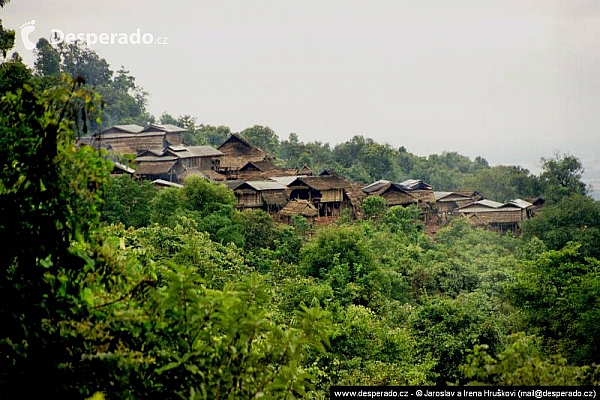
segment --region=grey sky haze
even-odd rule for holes
[[[96,45],[92,47],[115,68],[124,65],[150,94],[149,110],[158,117],[164,110],[175,115],[190,114],[202,123],[230,126],[235,132],[258,123],[272,127],[283,138],[296,131],[302,141],[342,142],[358,133],[422,155],[454,150],[471,157],[481,155],[492,163],[521,164],[535,171],[541,156],[552,156],[555,151],[569,152],[583,159],[590,176],[600,176],[600,2],[595,0],[537,1],[436,0],[392,1],[252,1],[130,0],[96,2],[33,0],[13,0],[0,14],[5,26],[17,30],[21,24],[36,19],[36,29],[30,38],[48,37],[52,28],[68,32],[146,32],[168,38],[168,45]],[[17,49],[29,64],[34,59],[19,40]]]

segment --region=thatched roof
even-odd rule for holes
[[[443,192],[435,191],[434,194],[436,202],[448,202],[459,201],[470,200],[472,197],[469,195],[459,192]]]
[[[284,192],[270,191],[266,191],[261,194],[262,199],[265,204],[270,205],[281,207],[285,206],[288,201],[287,197]]]
[[[306,217],[313,217],[318,216],[318,211],[313,204],[306,200],[293,200],[288,202],[285,206],[278,214],[285,216],[289,216],[298,215]]]
[[[110,150],[118,152],[122,154],[131,154],[135,155],[136,151],[134,150],[129,146],[125,144],[121,143],[111,143],[106,145],[107,150]]]
[[[337,174],[332,170],[324,170],[318,175],[321,176],[337,176]]]
[[[177,157],[168,155],[164,156],[143,155],[145,156],[136,157],[135,161],[140,163],[147,162],[160,162],[177,161],[178,159]]]
[[[297,174],[300,175],[312,175],[313,173],[312,169],[305,164],[298,170]]]
[[[141,162],[138,167],[136,171],[136,175],[156,175],[167,174],[171,172],[171,170],[176,163],[176,161],[163,161],[157,162],[149,161],[147,162]]]
[[[229,189],[232,190],[234,190],[246,182],[242,181],[244,180],[227,180],[222,182],[220,182],[224,185]]]
[[[239,169],[241,172],[250,171],[268,171],[272,170],[277,169],[277,167],[273,162],[269,160],[264,159],[260,161],[249,161]]]
[[[288,185],[288,187],[299,186],[307,186],[315,190],[321,191],[325,190],[344,189],[350,187],[350,182],[336,176],[320,176],[318,177],[299,177]]]

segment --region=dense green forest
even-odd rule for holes
[[[356,182],[409,177],[429,180],[437,189],[474,188],[497,200],[542,194],[549,200],[542,213],[524,224],[521,236],[474,229],[457,219],[431,237],[424,233],[417,208],[383,207],[372,200],[363,220],[353,221],[347,215],[331,226],[315,227],[299,216],[291,225],[277,224],[263,211],[236,211],[234,194],[221,185],[191,177],[182,188],[157,189],[146,182],[109,175],[113,163],[90,147],[75,147],[75,138],[107,124],[150,121],[143,92],[124,68],[116,72],[94,53],[74,45],[55,49],[40,40],[35,70],[30,70],[15,56],[6,58],[14,42],[14,33],[0,26],[0,159],[0,237],[2,241],[0,285],[0,396],[37,391],[62,397],[153,398],[326,398],[331,385],[407,385],[426,384],[569,385],[600,384],[600,204],[587,197],[578,159],[570,155],[543,160],[544,170],[538,177],[516,166],[490,167],[483,157],[472,160],[453,152],[422,158],[358,136],[331,149],[328,144],[299,142],[297,134],[282,142],[268,127],[251,127],[241,134],[279,157],[281,163],[335,169]],[[218,144],[230,131],[224,127],[197,126],[193,117],[175,119],[189,129],[187,142]]]

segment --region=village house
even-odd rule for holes
[[[435,200],[435,210],[438,216],[442,220],[447,220],[448,216],[455,214],[458,208],[462,207],[482,199],[482,197],[479,193],[472,191],[465,191],[447,192],[438,191],[434,192]]]
[[[348,208],[353,209],[352,203],[345,190],[350,187],[350,183],[336,176],[321,176],[319,177],[298,177],[293,181],[287,185],[290,195],[290,200],[306,200],[312,203],[318,211],[320,217],[331,217],[336,218],[340,216],[343,209]]]
[[[223,183],[234,192],[237,200],[237,207],[241,209],[250,208],[257,208],[272,214],[276,214],[287,204],[288,200],[286,193],[287,187],[275,181],[227,181]]]
[[[144,155],[135,159],[136,163],[138,164],[135,170],[135,176],[136,176],[142,179],[152,180],[160,179],[171,182],[177,182],[180,175],[184,172],[184,168],[177,157],[168,155],[159,156],[153,155]],[[147,152],[143,154],[148,154]]]
[[[518,230],[521,222],[533,216],[532,212],[533,204],[521,199],[516,199],[504,204],[490,200],[480,200],[459,208],[458,213],[464,217],[472,226],[484,226],[501,232]]]
[[[161,149],[170,145],[174,145],[181,144],[181,133],[187,130],[172,125],[166,125],[150,124],[146,128],[136,125],[118,125],[112,126],[87,138],[81,138],[80,143],[92,146],[97,149],[105,149],[118,152],[122,154],[129,154],[136,155],[145,150],[150,149]]]
[[[288,202],[278,214],[278,221],[290,224],[293,216],[300,216],[306,218],[307,222],[313,223],[316,217],[320,214],[313,204],[307,200],[296,199]]]
[[[274,157],[261,149],[253,145],[237,134],[233,134],[217,149],[224,154],[219,164],[217,171],[227,176],[232,176],[238,174],[243,167],[254,168],[258,170],[263,170],[260,168],[270,168]],[[260,163],[257,165],[255,164],[247,166],[248,163]]]
[[[399,184],[386,180],[380,180],[362,188],[363,192],[370,196],[379,196],[383,198],[388,206],[406,206],[418,203],[418,199],[409,192],[406,188]]]

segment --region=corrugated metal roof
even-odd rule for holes
[[[174,156],[142,156],[136,158],[135,161],[138,162],[142,163],[147,162],[169,162],[176,161],[178,158]]]
[[[480,200],[473,203],[463,206],[458,209],[459,212],[478,212],[493,211],[497,211],[504,205],[501,203],[490,200]]]
[[[150,132],[132,133],[128,132],[116,133],[117,132],[109,133],[98,133],[93,135],[99,139],[103,139],[126,138],[137,138],[148,137],[163,136],[165,132],[155,131],[154,132]]]
[[[432,190],[432,186],[422,180],[414,179],[409,179],[399,183],[399,184],[409,190]]]
[[[126,172],[131,174],[135,173],[135,170],[123,164],[118,162],[114,162],[114,165],[115,169],[120,169]]]
[[[179,152],[177,151],[183,151],[187,150],[186,146],[180,144],[178,145],[169,145],[168,148],[169,149],[173,151]]]
[[[486,199],[483,200],[480,200],[476,202],[472,203],[474,204],[483,205],[492,208],[498,208],[504,205],[501,203]]]
[[[434,194],[436,201],[437,201],[444,198],[453,193],[454,192],[447,192],[435,191]]]
[[[269,179],[284,185],[287,186],[299,177],[297,176],[278,176],[274,177],[270,177]]]
[[[512,204],[518,207],[523,209],[531,207],[533,207],[533,204],[522,199],[516,199],[509,201],[508,205],[509,204]]]
[[[284,185],[278,182],[272,181],[247,181],[246,183],[251,187],[256,190],[258,191],[271,190],[284,190],[288,188]]]
[[[210,146],[188,146],[187,149],[191,152],[195,154],[197,156],[203,157],[216,156],[223,156],[222,152]]]
[[[173,182],[168,181],[161,179],[157,179],[153,181],[152,182],[152,183],[158,186],[163,186],[172,187],[183,188],[183,185]]]
[[[141,132],[144,128],[141,126],[134,124],[128,124],[124,125],[116,125],[113,127],[123,131],[133,133],[137,133]]]
[[[367,193],[377,192],[385,186],[391,183],[390,182],[389,180],[379,180],[362,188],[363,191]]]
[[[157,131],[162,132],[173,133],[182,132],[186,132],[187,130],[183,128],[170,124],[149,124],[148,126],[144,128],[142,132],[155,132]]]

